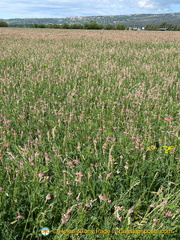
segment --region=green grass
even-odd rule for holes
[[[41,30],[32,30],[36,38],[18,35],[1,35],[0,62],[1,95],[0,108],[0,130],[1,136],[0,203],[1,213],[0,226],[1,230],[0,235],[1,240],[27,239],[29,240],[44,239],[40,231],[43,227],[47,227],[51,230],[58,229],[58,234],[51,233],[46,238],[55,240],[60,239],[65,240],[84,239],[89,240],[100,239],[177,239],[180,223],[179,214],[180,210],[179,205],[180,194],[179,189],[179,90],[178,81],[180,75],[178,53],[180,41],[168,41],[113,41],[103,38],[60,39],[55,29],[50,32],[56,36],[52,39],[41,36]],[[119,233],[116,228],[126,230],[158,230],[158,233]],[[72,234],[62,234],[62,230],[82,229],[95,231],[90,233]],[[167,152],[163,146],[174,146]],[[148,148],[158,142],[160,147]],[[173,232],[164,234],[161,230],[169,230]],[[105,234],[95,229],[108,230]]]

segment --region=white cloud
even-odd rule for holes
[[[180,0],[0,0],[0,18],[7,17],[5,18],[12,17],[58,17],[75,16],[98,15],[115,15],[126,14],[141,13],[171,11],[171,5],[176,4],[179,8],[180,12]]]
[[[147,9],[154,9],[156,4],[156,3],[149,0],[142,0],[138,2],[139,7]]]
[[[170,11],[171,9],[171,5],[174,4],[180,4],[180,0],[168,0],[170,1],[166,0],[139,0],[134,2],[138,4],[137,5],[142,9],[146,9],[149,10],[165,12],[166,11]]]

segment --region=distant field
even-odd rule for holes
[[[102,30],[69,30],[47,29],[35,29],[9,28],[5,28],[7,29],[0,28],[0,32],[1,36],[5,35],[8,37],[12,36],[17,37],[21,37],[33,39],[71,39],[92,38],[100,38],[119,41],[141,41],[139,42],[146,41],[156,42],[163,41],[180,41],[180,33],[175,31],[167,31],[163,32],[159,31],[132,31]]]
[[[0,209],[1,213],[0,224],[0,240],[26,240],[46,239],[41,232],[42,227],[48,227],[50,231],[47,240],[68,240],[83,239],[87,240],[152,239],[166,239],[177,240],[180,227],[180,174],[179,151],[180,143],[179,128],[180,90],[179,86],[180,74],[180,32],[113,31],[99,30],[71,30],[0,28],[0,152]]]

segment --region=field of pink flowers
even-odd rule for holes
[[[46,239],[55,240],[68,240],[83,239],[87,240],[152,239],[178,239],[180,209],[179,205],[180,195],[180,177],[179,150],[180,142],[179,115],[180,43],[180,32],[148,32],[92,30],[72,30],[0,28],[0,166],[0,240],[37,240],[44,239],[41,229],[46,226],[51,231]]]

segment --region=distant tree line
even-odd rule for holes
[[[8,27],[8,24],[4,21],[0,21],[0,27]]]
[[[64,29],[94,29],[117,30],[129,30],[130,28],[126,26],[121,24],[117,24],[115,25],[109,24],[105,25],[99,24],[95,21],[90,21],[92,22],[82,24],[78,23],[70,24],[66,23],[66,22],[62,24],[25,24],[21,25],[17,24],[9,24],[6,22],[2,20],[0,20],[0,27],[14,27],[33,28],[45,28]],[[180,25],[171,24],[171,23],[164,22],[159,25],[146,25],[144,29],[144,30],[155,31],[161,30],[176,31],[180,31]]]
[[[66,29],[98,29],[115,30],[123,30],[130,29],[125,26],[120,24],[114,25],[109,24],[107,25],[103,25],[96,23],[98,22],[92,21],[90,23],[80,24],[72,24],[64,23],[60,25],[58,24],[35,24],[34,27],[37,28],[49,28]]]
[[[116,30],[129,30],[129,27],[125,26],[126,25],[118,24],[114,25],[110,24],[104,25],[96,23],[98,22],[92,21],[91,22],[82,24],[77,23],[73,24],[64,23],[62,24],[37,24],[31,25],[31,27],[40,28],[47,28],[66,29],[95,29]],[[176,31],[180,31],[180,26],[165,22],[159,25],[148,25],[143,29],[146,30],[154,31],[159,30],[163,30]]]
[[[145,30],[155,31],[158,30],[163,30],[176,31],[180,31],[180,26],[172,24],[165,22],[159,25],[147,25],[145,28]]]

